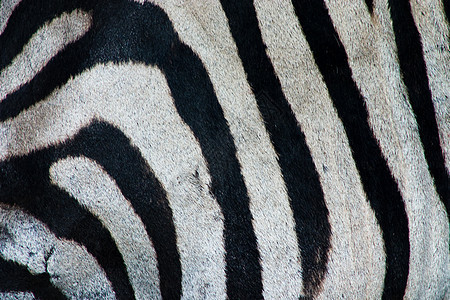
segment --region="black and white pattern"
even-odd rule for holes
[[[450,296],[449,214],[450,186],[450,64],[449,3],[436,0],[354,0],[345,2],[330,0],[181,1],[79,0],[1,0],[0,11],[0,299],[207,299],[335,299],[339,298],[442,299]]]

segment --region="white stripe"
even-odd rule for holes
[[[159,277],[155,251],[146,231],[141,219],[134,211],[130,203],[123,196],[113,180],[96,162],[84,157],[62,159],[51,166],[50,175],[52,183],[64,189],[75,198],[94,215],[97,216],[110,233],[123,257],[131,283],[135,292],[136,299],[161,299],[159,287]]]
[[[330,298],[364,298],[367,294],[379,299],[381,294],[385,264],[382,238],[374,214],[365,198],[358,174],[351,155],[344,130],[330,99],[326,88],[308,45],[303,35],[291,3],[284,1],[262,1],[254,1],[264,42],[267,46],[267,52],[272,61],[286,97],[289,102],[304,133],[321,181],[329,216],[332,232],[330,259],[321,297]]]
[[[292,213],[276,156],[258,110],[255,99],[247,82],[245,73],[229,30],[226,17],[217,1],[208,1],[204,2],[188,1],[182,4],[177,1],[155,1],[166,11],[182,41],[191,47],[205,65],[226,118],[237,149],[237,155],[250,199],[250,207],[261,260],[263,288],[263,296],[268,299],[275,298],[298,298],[301,288],[300,260]]]
[[[9,94],[17,90],[23,85],[31,80],[50,60],[54,56],[68,44],[78,39],[86,33],[91,24],[91,16],[87,13],[79,10],[75,10],[69,14],[64,12],[60,17],[54,19],[49,23],[44,24],[36,33],[34,33],[28,42],[24,47],[21,53],[16,56],[13,60],[0,74],[0,102]]]
[[[0,299],[5,300],[34,300],[37,298],[30,292],[0,292]]]
[[[72,241],[56,238],[46,226],[35,218],[17,209],[1,204],[0,209],[0,225],[3,229],[0,234],[0,254],[4,259],[13,261],[27,267],[32,274],[41,274],[47,272],[53,285],[62,291],[66,296],[78,299],[84,298],[89,299],[114,299],[114,292],[105,274],[95,259],[84,247]]]
[[[62,142],[75,134],[82,126],[86,126],[94,117],[113,124],[123,131],[139,149],[167,191],[175,225],[183,275],[182,280],[184,297],[190,298],[205,294],[213,298],[225,298],[225,271],[223,236],[223,218],[219,206],[209,193],[210,178],[197,141],[176,111],[164,76],[158,69],[138,64],[111,65],[99,65],[71,80],[62,88],[54,91],[48,98],[2,124],[1,139],[2,158],[14,155],[23,155],[35,149],[39,149]],[[196,170],[199,175],[197,179]]]
[[[436,194],[423,152],[415,118],[405,97],[406,91],[401,79],[389,9],[385,1],[375,1],[374,17],[371,17],[362,0],[348,1],[345,6],[339,1],[326,0],[335,27],[346,50],[354,79],[366,101],[370,124],[391,170],[398,183],[403,197],[408,218],[410,236],[410,267],[405,297],[409,299],[428,299],[437,297],[437,293],[443,294],[444,283],[450,278],[445,267],[448,261],[448,223],[444,207]],[[445,72],[434,76],[438,79]],[[444,64],[439,62],[442,69]],[[434,27],[434,23],[427,26]],[[440,57],[433,54],[436,59]]]

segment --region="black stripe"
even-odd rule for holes
[[[370,14],[373,14],[373,0],[365,0],[365,3],[368,10]]]
[[[321,1],[298,0],[293,2],[297,16],[314,56],[315,61],[322,75],[339,116],[344,126],[356,165],[360,175],[363,187],[383,233],[386,252],[386,274],[384,282],[383,298],[395,299],[403,297],[405,291],[409,269],[409,257],[410,249],[408,237],[409,233],[407,216],[400,192],[374,137],[368,123],[368,116],[363,98],[353,80],[346,53],[334,29],[325,4]]]
[[[164,189],[136,147],[132,147],[127,137],[118,129],[106,123],[95,121],[88,127],[80,131],[76,138],[66,148],[65,155],[83,155],[98,162],[115,181],[123,194],[130,202],[132,206],[143,222],[154,246],[157,257],[159,272],[161,293],[164,299],[178,299],[181,295],[181,268],[180,259],[176,244],[176,236],[172,213]]]
[[[446,0],[443,0],[443,4],[444,10],[447,20],[447,24],[449,27],[450,23],[450,1]],[[447,39],[450,39],[450,37],[447,37]]]
[[[449,174],[446,169],[443,153],[440,147],[439,133],[431,93],[429,87],[427,72],[422,50],[421,39],[413,18],[410,5],[408,0],[389,0],[390,9],[397,48],[398,56],[402,77],[407,89],[409,101],[417,120],[420,137],[422,142],[426,159],[438,193],[446,209],[449,219],[450,187],[450,179]],[[445,101],[450,101],[448,94]]]
[[[42,100],[57,87],[65,83],[67,79],[98,63],[135,61],[158,66],[165,74],[179,114],[197,137],[211,174],[212,182],[211,188],[224,214],[227,286],[229,297],[260,298],[262,289],[259,258],[248,205],[249,201],[237,158],[234,143],[206,71],[198,58],[188,47],[181,43],[168,18],[162,10],[149,3],[141,4],[125,1],[109,1],[98,5],[92,4],[93,25],[87,34],[57,55],[30,83],[22,87],[16,96],[12,94],[0,104],[0,114],[2,120],[15,116],[24,109]],[[89,54],[82,51],[89,48]],[[18,102],[20,107],[14,107]]]
[[[0,292],[32,292],[37,299],[67,299],[58,289],[51,284],[50,280],[50,276],[48,273],[36,274],[31,274],[27,268],[14,262],[5,260],[4,258],[0,257]]]
[[[319,291],[327,268],[328,254],[330,247],[331,230],[328,218],[328,213],[317,172],[303,134],[297,123],[296,119],[282,91],[281,86],[273,67],[266,53],[266,48],[262,39],[255,10],[251,1],[221,1],[224,10],[229,22],[230,29],[237,46],[249,83],[256,95],[257,104],[276,152],[283,177],[285,181],[296,224],[296,232],[300,250],[303,271],[302,275],[304,289],[303,293],[307,296],[312,296]]]

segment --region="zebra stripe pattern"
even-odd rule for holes
[[[80,0],[1,0],[0,7],[0,299],[224,299],[334,299],[339,298],[442,299],[450,296],[449,211],[450,191],[450,42],[448,2],[436,0],[354,0],[344,3],[333,0],[180,1]]]

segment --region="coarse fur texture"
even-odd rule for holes
[[[449,3],[437,0],[357,0],[287,1],[111,0],[0,0],[0,299],[339,299],[446,299],[450,297],[449,210],[450,192],[450,64]]]

